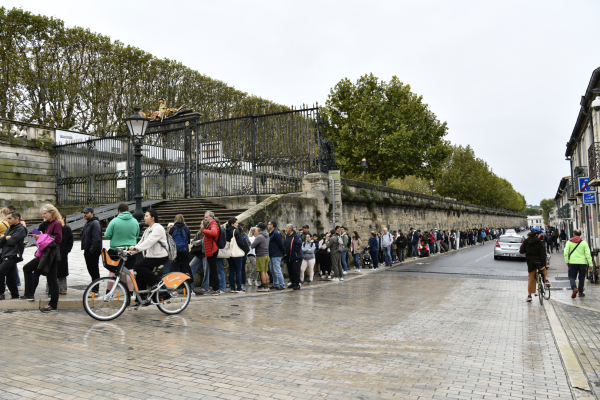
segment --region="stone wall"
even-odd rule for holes
[[[55,189],[54,160],[47,150],[40,150],[34,141],[21,138],[0,138],[0,208],[12,203],[16,206],[26,220],[40,220],[39,210],[42,205],[48,203],[55,204]]]
[[[381,230],[384,226],[394,230],[401,229],[406,232],[411,227],[422,230],[435,228],[443,230],[488,227],[508,227],[525,225],[526,219],[523,215],[500,209],[491,209],[460,202],[413,193],[355,181],[342,180],[343,188],[342,223],[350,229],[358,231],[362,237],[366,237],[371,230]],[[283,195],[263,196],[236,196],[211,199],[230,208],[239,208],[250,207],[247,211],[239,215],[238,219],[248,225],[275,220],[282,227],[289,222],[300,227],[305,224],[310,225],[310,231],[320,233],[332,228],[329,180],[325,174],[309,174],[303,180],[303,192]]]

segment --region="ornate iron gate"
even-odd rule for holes
[[[197,117],[150,123],[144,139],[142,165],[142,193],[145,199],[173,199],[251,194],[268,194],[300,191],[302,178],[307,173],[320,171],[327,172],[333,162],[331,142],[324,140],[321,133],[318,109],[313,108],[273,114],[243,117],[201,123]],[[127,136],[115,136],[56,146],[56,188],[58,204],[103,204],[134,200],[134,161],[132,140]]]

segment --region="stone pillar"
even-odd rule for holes
[[[324,173],[312,173],[304,176],[302,184],[303,193],[303,197],[308,198],[313,198],[318,200],[318,204],[317,208],[320,213],[314,231],[311,226],[311,231],[321,233],[325,230],[329,230],[333,228],[331,217],[328,217],[330,205],[333,201],[331,189],[331,184],[328,175]],[[336,211],[341,214],[343,210]]]

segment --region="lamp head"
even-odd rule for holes
[[[596,111],[600,111],[600,95],[598,95],[594,100],[591,105],[594,110]]]
[[[126,124],[131,135],[135,138],[139,140],[143,137],[148,126],[150,120],[146,118],[139,113],[140,109],[135,107],[134,112],[130,117],[125,119]]]
[[[366,158],[363,158],[362,161],[362,165],[365,166],[367,165],[367,161]]]

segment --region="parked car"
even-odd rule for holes
[[[513,229],[507,229],[505,233],[505,235],[510,235],[517,236],[517,232]]]
[[[524,241],[524,237],[519,235],[515,233],[516,234],[509,234],[501,235],[499,239],[497,239],[494,249],[494,259],[498,260],[502,258],[515,258],[525,260],[525,254],[520,254],[519,250],[523,241]]]

